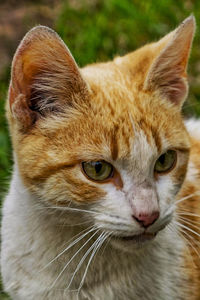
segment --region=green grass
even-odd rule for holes
[[[102,61],[106,61],[113,58],[117,54],[122,55],[135,49],[143,45],[148,42],[155,41],[173,29],[188,16],[192,13],[196,16],[197,24],[200,25],[200,1],[164,0],[157,1],[139,0],[98,0],[90,1],[71,1],[75,5],[73,6],[68,4],[70,1],[63,1],[60,10],[59,16],[55,21],[55,29],[62,37],[72,52],[77,62],[81,66],[94,62]],[[8,179],[10,175],[11,165],[11,148],[4,113],[4,107],[9,75],[6,71],[4,75],[0,80],[0,196],[1,198],[7,188]],[[198,28],[189,65],[189,75],[190,89],[189,100],[184,107],[184,114],[199,116],[200,114],[200,35]],[[0,299],[8,299],[5,295],[0,294]]]
[[[5,101],[7,93],[8,81],[9,76],[7,70],[6,70],[4,75],[2,77],[0,83],[0,202],[1,200],[5,194],[8,186],[10,174],[11,166],[11,151],[10,140],[8,136],[8,132],[5,117],[4,106],[5,108]],[[2,292],[1,281],[0,279],[0,299],[3,300],[9,299],[9,298],[6,294]]]
[[[6,71],[0,82],[0,184],[7,185],[6,180],[9,176],[10,169],[11,163],[11,150],[10,141],[8,137],[8,130],[6,122],[5,111],[4,109],[5,105],[5,101],[7,93],[8,83],[8,78],[9,76],[7,71]],[[4,189],[3,187],[0,191],[2,192]]]
[[[116,54],[122,55],[135,49],[151,41],[155,41],[173,29],[192,13],[196,16],[197,24],[200,24],[200,1],[165,0],[155,1],[137,0],[133,1],[127,0],[102,0],[100,1],[90,1],[91,4],[87,4],[89,1],[81,1],[77,7],[72,7],[68,4],[64,3],[59,17],[55,24],[55,28],[59,33],[66,43],[74,56],[80,67],[93,62],[106,61],[113,58]],[[200,36],[198,28],[194,42],[193,49],[189,65],[190,85],[189,103],[184,106],[184,113],[191,115],[200,115],[200,80],[199,76],[200,66]]]

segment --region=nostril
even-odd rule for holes
[[[137,215],[132,215],[133,218],[144,227],[147,227],[153,224],[159,217],[159,213],[157,210],[156,212],[150,213],[140,213]]]

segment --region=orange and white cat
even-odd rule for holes
[[[172,300],[200,299],[200,261],[199,257],[200,229],[200,121],[190,120],[184,125],[181,114],[181,108],[188,91],[186,68],[195,29],[195,21],[191,15],[176,29],[157,42],[145,46],[123,57],[118,57],[111,62],[95,64],[79,69],[66,46],[56,33],[47,27],[39,26],[28,32],[18,48],[13,61],[7,111],[14,152],[14,169],[10,189],[3,207],[1,263],[4,288],[14,300],[72,300],[76,299],[107,300]]]

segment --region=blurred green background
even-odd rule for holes
[[[190,91],[188,99],[184,107],[184,114],[187,116],[196,116],[200,115],[200,41],[199,28],[198,24],[200,19],[200,1],[164,0],[155,1],[141,0],[72,0],[65,1],[51,0],[37,1],[21,0],[1,0],[0,3],[0,203],[6,192],[9,182],[12,166],[12,158],[10,141],[5,118],[4,109],[10,74],[10,67],[13,54],[20,40],[27,31],[33,26],[39,24],[50,26],[56,30],[64,40],[72,52],[80,67],[93,62],[106,61],[111,59],[118,54],[122,55],[135,49],[151,41],[155,41],[173,29],[188,16],[192,13],[195,15],[197,22],[197,30],[191,55],[188,71],[189,75]],[[8,299],[8,297],[2,292],[0,286],[0,299]]]

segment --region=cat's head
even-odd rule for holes
[[[165,227],[171,220],[175,206],[175,197],[181,187],[186,173],[190,144],[181,116],[181,107],[187,95],[188,87],[186,75],[187,63],[194,32],[195,22],[193,17],[189,17],[175,30],[157,42],[145,46],[138,50],[123,57],[118,57],[112,62],[91,65],[80,70],[76,64],[68,49],[56,33],[47,27],[39,26],[31,30],[22,41],[18,48],[13,61],[7,112],[17,162],[22,179],[27,188],[43,203],[49,206],[65,209],[69,207],[82,210],[79,214],[106,232],[111,232],[116,236],[124,237],[124,240],[135,239],[146,240]]]

